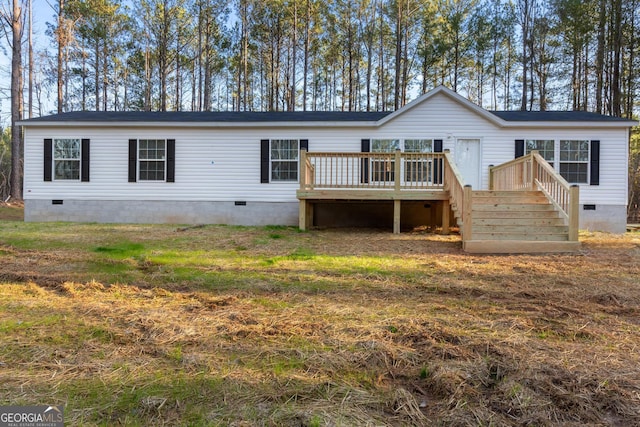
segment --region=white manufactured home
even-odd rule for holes
[[[628,140],[633,121],[585,112],[489,112],[444,87],[439,87],[394,112],[72,112],[22,121],[25,143],[24,178],[25,221],[131,222],[136,223],[211,223],[247,225],[354,226],[388,226],[395,231],[420,225],[460,227],[467,250],[495,250],[498,246],[484,243],[498,239],[503,250],[519,250],[522,241],[530,242],[527,250],[577,247],[577,228],[624,233],[626,223]]]

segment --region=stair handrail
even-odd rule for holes
[[[490,166],[489,171],[489,189],[493,191],[498,191],[502,190],[507,191],[530,190],[532,186],[532,177],[531,172],[533,168],[531,167],[533,159],[533,151],[528,155],[519,157],[515,159],[496,166]]]
[[[541,190],[551,202],[561,213],[568,222],[569,228],[569,241],[578,241],[579,215],[579,186],[569,184],[541,155],[536,152],[532,152],[531,155],[533,160],[532,177],[532,186],[536,189]]]
[[[472,194],[470,185],[465,185],[464,180],[453,159],[449,150],[445,150],[444,155],[444,189],[449,192],[450,203],[455,205],[459,213],[459,217],[462,221],[461,234],[464,240],[471,240],[471,200]]]
[[[569,241],[578,241],[579,213],[579,187],[568,183],[537,151],[532,151],[527,155],[490,168],[490,190],[517,191],[540,190],[556,208],[569,224]]]

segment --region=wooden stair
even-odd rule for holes
[[[580,242],[569,240],[569,228],[565,219],[556,208],[541,191],[472,191],[471,236],[463,236],[463,248],[466,252],[475,253],[529,253],[552,252],[569,252],[579,250]],[[454,216],[457,208],[454,206]]]

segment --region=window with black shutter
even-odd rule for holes
[[[174,139],[129,139],[129,147],[128,178],[129,182],[146,181],[175,182],[175,145],[176,143]]]
[[[261,183],[280,182],[298,182],[300,149],[304,149],[308,150],[309,144],[307,139],[263,139],[260,146],[261,158]]]
[[[44,139],[44,153],[43,177],[44,181],[79,181],[88,182],[90,178],[89,168],[90,168],[90,139],[66,138],[54,138],[52,139]]]

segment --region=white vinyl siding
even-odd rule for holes
[[[297,202],[296,193],[300,186],[294,181],[284,181],[276,185],[260,185],[260,141],[264,139],[309,139],[310,152],[361,152],[361,139],[385,139],[405,141],[410,139],[443,140],[443,148],[455,153],[455,139],[460,138],[482,138],[481,188],[488,188],[489,166],[503,163],[514,159],[514,140],[600,140],[600,186],[580,185],[581,203],[625,205],[627,198],[627,174],[628,128],[561,128],[549,129],[537,127],[501,128],[440,93],[380,127],[359,125],[335,127],[326,124],[310,127],[280,127],[208,128],[171,123],[161,125],[133,125],[129,127],[111,127],[107,122],[104,127],[44,126],[25,126],[25,165],[24,198],[29,199],[66,199],[105,200],[244,201]],[[42,182],[43,155],[42,142],[44,138],[62,138],[79,134],[91,139],[91,184],[72,181]],[[181,140],[176,146],[175,174],[181,178],[170,185],[141,181],[132,186],[128,181],[128,139],[164,139],[177,137]]]

